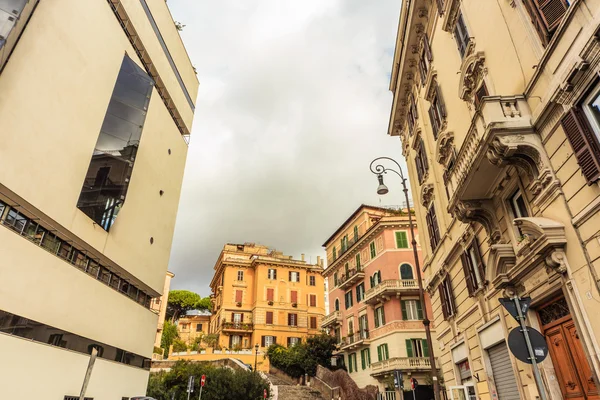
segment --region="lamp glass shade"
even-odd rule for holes
[[[379,182],[379,185],[377,189],[377,194],[382,195],[384,195],[388,193],[389,191],[388,187],[384,184],[383,179],[383,177],[380,173],[377,177]]]

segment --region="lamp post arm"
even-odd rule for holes
[[[400,178],[404,180],[403,172],[401,167],[399,163],[393,159],[388,157],[380,157],[373,160],[370,165],[370,170],[375,174],[383,174],[389,172],[387,171],[393,172],[399,176]],[[397,172],[395,169],[389,168],[384,167],[384,165],[380,164],[375,164],[384,160],[389,161],[398,167]]]

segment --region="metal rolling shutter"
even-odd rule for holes
[[[505,342],[504,342],[487,349],[492,367],[492,372],[499,400],[519,400],[520,398],[515,377],[510,360],[508,349]]]

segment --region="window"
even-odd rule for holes
[[[356,372],[358,371],[357,360],[357,355],[356,353],[352,353],[348,355],[348,363],[349,373]]]
[[[561,124],[570,143],[582,173],[586,180],[589,186],[600,179],[600,145],[599,141],[600,127],[600,85],[597,85],[592,93],[597,93],[594,98],[589,97],[583,105],[585,111],[583,113],[580,108],[574,107],[562,118]]]
[[[385,325],[385,317],[384,308],[385,307],[381,306],[374,310],[374,316],[375,328]]]
[[[540,38],[545,47],[550,41],[554,33],[560,24],[570,4],[571,0],[523,0],[523,3]]]
[[[268,347],[276,343],[276,337],[274,336],[262,336],[262,347]]]
[[[107,231],[113,224],[125,200],[132,173],[154,83],[147,73],[134,62],[129,56],[125,55],[120,69],[88,169],[82,187],[78,201],[76,206],[97,224]]]
[[[348,237],[346,234],[341,240],[341,253],[345,252],[347,250],[348,246]]]
[[[339,282],[338,275],[337,271],[335,272],[334,273],[333,277],[334,283],[334,284],[337,288]]]
[[[426,219],[428,230],[431,249],[434,252],[440,242],[439,226],[438,225],[434,204],[432,203],[426,214]]]
[[[50,335],[48,340],[48,344],[55,346],[61,347],[65,348],[67,343],[67,342],[63,340],[63,334],[53,334],[51,335]]]
[[[419,184],[422,185],[426,178],[427,178],[429,166],[424,143],[422,137],[419,140],[419,146],[416,152],[415,161],[415,165]]]
[[[470,39],[469,34],[466,27],[462,13],[459,13],[454,31],[454,36],[457,43],[459,52],[462,58],[464,58]]]
[[[345,274],[343,280],[344,281],[348,279],[349,277],[349,272],[350,268],[349,267],[349,263],[347,262],[344,267],[345,269]]]
[[[359,303],[363,300],[364,300],[365,295],[365,291],[364,282],[363,282],[356,286],[356,297],[357,303]]]
[[[287,342],[288,347],[291,347],[298,344],[300,342],[300,338],[296,337],[288,337]]]
[[[432,60],[433,60],[432,54],[429,43],[428,36],[426,33],[423,37],[424,47],[419,60],[419,68],[421,79],[422,85],[425,85],[427,77],[428,72],[430,69]]]
[[[406,339],[407,357],[418,357],[420,358],[429,357],[429,351],[427,341],[423,339]]]
[[[274,301],[274,289],[272,288],[267,288],[267,301]]]
[[[368,322],[367,315],[365,314],[360,316],[358,320],[359,324],[359,329],[360,339],[364,339],[368,338]]]
[[[370,349],[368,348],[361,350],[361,366],[363,370],[367,368],[370,368],[371,363],[370,356]]]
[[[357,253],[355,257],[356,268],[358,272],[359,271],[361,270],[361,260],[360,253]]]
[[[348,309],[352,307],[353,306],[352,291],[351,289],[350,291],[349,291],[345,293],[345,308]]]
[[[452,289],[451,284],[450,276],[447,275],[442,281],[438,287],[444,319],[448,319],[449,317],[454,315],[456,311],[454,297]]]
[[[472,378],[472,374],[468,360],[463,361],[456,364],[460,375],[460,380],[461,384],[468,383]]]
[[[310,294],[309,298],[310,302],[310,307],[316,307],[317,305],[317,298],[316,294]]]
[[[358,226],[354,226],[353,232],[354,234],[354,242],[356,242],[358,240],[359,234]]]
[[[489,95],[485,82],[482,82],[481,86],[477,90],[475,93],[474,100],[475,109],[478,110],[480,107],[484,98]]]
[[[510,201],[511,207],[515,218],[519,218],[528,217],[529,215],[523,196],[520,190],[518,190],[511,196]]]
[[[414,279],[412,266],[409,264],[404,263],[400,267],[400,276],[402,280],[410,280]]]
[[[406,231],[397,231],[396,233],[395,231],[396,244],[397,248],[409,248],[407,233]]]
[[[447,115],[444,101],[441,92],[440,86],[436,84],[434,97],[432,98],[430,107],[428,111],[432,127],[433,135],[435,140],[437,140],[438,136],[442,129],[443,123],[445,120]]]
[[[310,316],[310,329],[317,329],[317,317],[312,316],[311,318]]]
[[[301,273],[297,272],[290,271],[289,274],[289,281],[292,282],[300,282],[300,274]]]
[[[65,395],[63,400],[80,400],[80,396],[78,394],[77,396],[73,396]],[[94,398],[90,397],[84,397],[84,400],[94,400]]]
[[[269,311],[267,311],[266,314],[266,324],[273,324],[273,312]]]
[[[402,300],[401,303],[402,314],[403,320],[423,320],[423,312],[421,302],[418,300]]]
[[[370,255],[372,259],[376,257],[377,255],[375,244],[374,240],[373,242],[371,242],[369,246],[370,248]]]
[[[239,281],[243,281],[244,279],[244,271],[238,271],[237,274],[237,280]]]
[[[474,239],[471,244],[461,256],[465,277],[469,294],[471,296],[478,290],[484,287],[485,283],[485,268],[479,251],[479,247],[476,240]]]
[[[372,288],[376,286],[381,283],[382,279],[381,278],[381,272],[379,271],[377,271],[370,277],[370,281],[371,287]]]
[[[416,125],[417,127],[418,114],[416,106],[414,99],[414,98],[411,94],[410,102],[410,106],[407,113],[407,119],[409,131],[409,134],[412,136],[414,133]]]
[[[241,290],[236,290],[235,293],[235,302],[237,303],[241,303],[242,301],[243,295],[243,291]]]
[[[268,269],[268,279],[271,280],[276,280],[277,278],[277,270],[275,269]]]
[[[297,314],[293,313],[289,313],[288,316],[288,326],[297,326],[298,321],[297,320]]]
[[[340,304],[339,299],[336,299],[335,302],[335,311],[340,311]]]
[[[242,313],[232,313],[232,322],[238,324],[243,322],[244,316]]]
[[[332,255],[334,262],[337,258],[337,251],[335,246],[334,245],[332,251]]]
[[[387,344],[383,344],[378,346],[377,347],[378,357],[378,361],[383,361],[389,359],[389,353],[388,346]]]
[[[309,286],[316,286],[316,277],[314,276],[310,276],[309,279]]]
[[[298,303],[298,292],[296,291],[291,291],[290,294],[290,302],[293,303]]]

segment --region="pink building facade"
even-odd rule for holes
[[[350,375],[361,388],[367,385],[377,385],[381,391],[394,389],[389,386],[394,370],[402,370],[404,386],[408,388],[408,381],[412,376],[423,382],[427,382],[430,368],[428,357],[429,353],[422,322],[425,312],[431,320],[431,305],[428,296],[424,304],[419,301],[419,294],[407,212],[384,208],[361,205],[336,231],[325,243],[328,263],[324,273],[329,289],[329,313],[323,321],[322,327],[338,338],[338,358],[342,360]],[[418,254],[421,255],[418,239],[418,229],[415,228]]]

